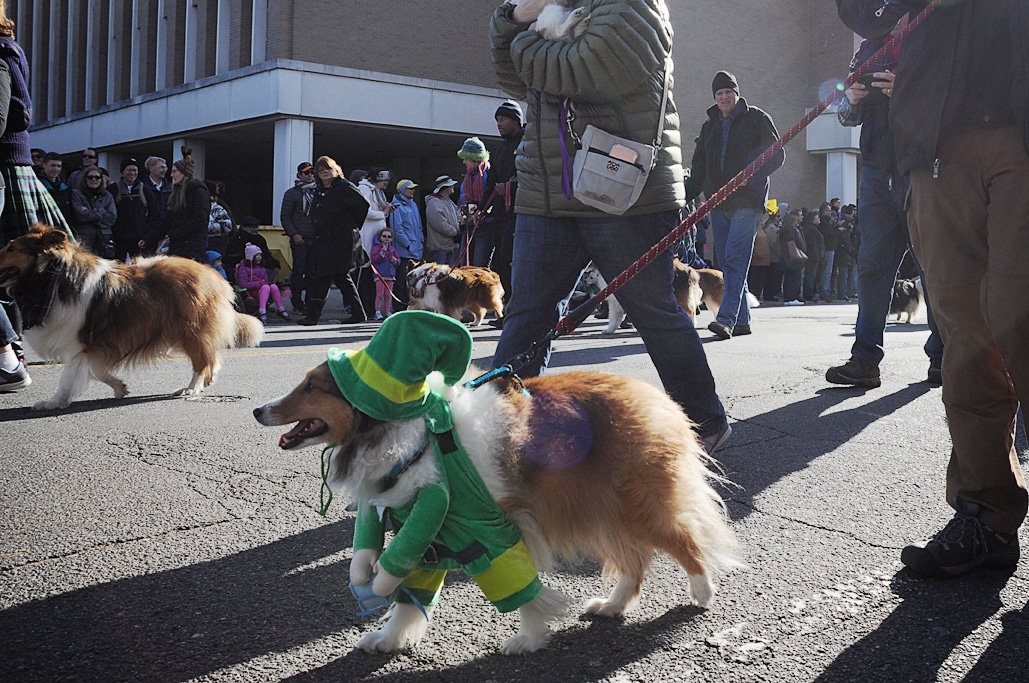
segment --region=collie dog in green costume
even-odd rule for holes
[[[594,557],[616,581],[611,594],[585,603],[586,613],[617,618],[635,606],[654,551],[666,552],[687,571],[694,603],[709,607],[716,592],[712,572],[738,564],[723,502],[710,484],[717,479],[691,421],[664,392],[645,382],[613,374],[570,372],[520,381],[507,376],[473,389],[459,385],[469,370],[473,340],[463,325],[448,317],[423,311],[404,311],[388,318],[365,348],[354,351],[332,349],[326,362],[312,369],[293,391],[253,411],[257,420],[266,427],[297,423],[278,440],[283,450],[322,445],[329,447],[327,483],[357,500],[358,510],[350,575],[354,596],[397,601],[385,626],[360,638],[359,649],[388,652],[417,645],[426,631],[448,570],[463,569],[500,612],[520,611],[520,630],[500,648],[505,655],[536,651],[546,643],[550,622],[566,613],[566,598],[541,584],[537,571],[550,569],[557,558],[569,562]],[[396,534],[387,546],[384,541],[387,519]]]

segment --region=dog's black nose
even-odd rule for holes
[[[259,419],[262,409],[261,407],[253,409],[253,414],[255,418],[255,419]]]

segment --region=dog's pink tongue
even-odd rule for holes
[[[309,421],[304,420],[298,423],[294,428],[280,436],[278,443],[279,447],[284,447],[288,444],[296,440],[296,438],[309,426]]]

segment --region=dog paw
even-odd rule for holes
[[[690,574],[689,576],[692,598],[694,603],[703,608],[709,608],[713,602],[715,595],[717,591],[716,587],[707,574],[699,575]]]
[[[370,653],[378,652],[383,653],[388,653],[395,652],[401,649],[402,645],[397,639],[386,632],[386,628],[366,634],[360,638],[357,644],[357,648]]]
[[[111,388],[114,390],[114,396],[118,399],[122,399],[126,397],[130,392],[127,386],[124,382],[121,382]]]
[[[35,403],[32,407],[33,410],[40,411],[54,410],[66,408],[71,402],[63,400],[57,397],[53,397],[53,398]]]
[[[595,598],[588,601],[584,606],[584,611],[588,614],[609,618],[620,618],[625,612],[625,604],[617,603],[605,598]]]
[[[191,396],[200,394],[201,392],[200,388],[186,387],[178,390],[173,394],[176,396]]]
[[[543,636],[520,633],[502,643],[500,650],[501,654],[506,655],[520,655],[534,652],[542,648],[546,643],[548,634],[543,634]]]

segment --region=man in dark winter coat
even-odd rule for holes
[[[694,199],[702,192],[709,197],[752,162],[779,138],[773,122],[766,112],[750,105],[740,95],[739,86],[734,75],[721,70],[713,77],[712,88],[715,104],[707,110],[708,119],[704,123],[698,136],[689,179],[686,184],[687,200]],[[753,177],[710,214],[716,259],[725,279],[724,295],[717,319],[708,326],[721,340],[751,333],[746,281],[757,230],[763,218],[768,195],[768,176],[784,164],[785,150],[781,151],[758,170]]]
[[[283,197],[280,214],[280,220],[284,230],[290,239],[290,245],[293,262],[290,284],[293,310],[299,313],[305,313],[304,297],[309,248],[314,238],[313,226],[309,214],[315,187],[314,166],[309,162],[303,162],[297,166],[297,178],[293,187],[287,190]]]
[[[920,574],[954,577],[983,567],[1014,571],[1019,559],[1018,530],[1029,510],[1029,497],[1014,441],[1019,406],[1029,404],[1029,297],[1024,296],[1029,284],[1029,118],[1029,4],[1022,0],[966,0],[942,3],[902,43],[895,78],[882,89],[891,98],[890,115],[899,173],[910,175],[908,218],[913,247],[924,269],[930,299],[945,345],[942,367],[943,397],[952,443],[945,498],[957,514],[932,540],[907,546],[901,552],[902,563]],[[882,39],[906,13],[919,12],[927,1],[837,0],[843,20],[866,39]]]
[[[524,130],[521,107],[516,101],[508,100],[501,104],[496,111],[495,116],[498,131],[502,139],[491,153],[492,164],[487,181],[486,194],[494,197],[488,226],[492,234],[494,251],[490,264],[491,269],[498,273],[505,292],[505,300],[509,299],[511,292],[511,262],[513,254],[516,215],[514,211],[516,194],[518,185],[515,164],[516,151],[523,138]],[[489,323],[496,327],[502,327],[502,318]]]

